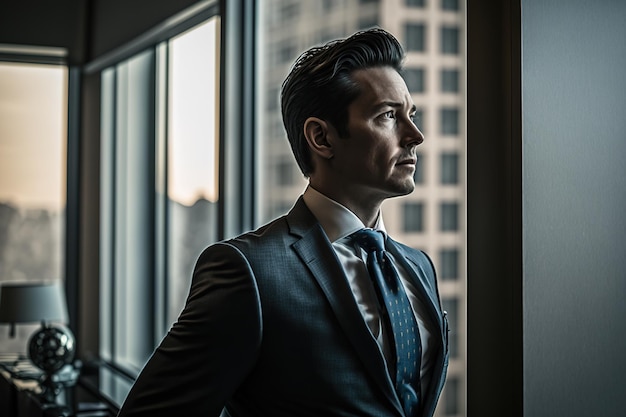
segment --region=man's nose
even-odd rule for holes
[[[403,136],[404,146],[410,147],[414,147],[419,145],[424,142],[424,135],[413,121],[409,120],[408,122]]]

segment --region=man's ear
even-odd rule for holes
[[[304,124],[304,133],[310,149],[313,154],[315,154],[324,159],[331,159],[334,155],[332,147],[332,141],[329,140],[330,129],[330,125],[325,121],[316,117],[309,117]]]

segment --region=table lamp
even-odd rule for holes
[[[66,323],[68,319],[67,308],[64,292],[60,283],[41,282],[5,283],[0,286],[0,323],[10,323],[10,336],[15,337],[15,323],[26,323],[41,322],[41,327],[30,338],[28,344],[28,355],[33,364],[44,372],[44,377],[40,382],[45,400],[53,401],[60,389],[59,385],[55,381],[54,375],[66,365],[72,363],[75,353],[75,339],[68,327],[50,323]]]

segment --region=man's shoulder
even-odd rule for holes
[[[215,243],[204,251],[224,253],[232,253],[233,250],[246,258],[253,257],[260,257],[269,256],[271,251],[284,250],[300,239],[319,224],[300,197],[289,212],[281,216],[274,219],[254,230],[248,231],[237,236]]]
[[[226,241],[228,243],[238,246],[244,243],[251,244],[267,244],[275,240],[282,240],[285,236],[289,234],[289,229],[287,219],[287,215],[283,215],[265,224],[254,230],[246,232]]]
[[[219,259],[223,262],[249,262],[252,258],[263,257],[267,257],[274,251],[283,246],[284,248],[288,233],[285,216],[281,216],[262,226],[255,230],[246,232],[234,237],[216,242],[210,245],[204,249],[200,256],[200,261]]]
[[[391,239],[396,246],[398,251],[406,258],[413,263],[418,265],[425,269],[429,269],[434,271],[434,267],[433,263],[431,259],[426,252],[422,250]]]
[[[407,255],[411,255],[420,256],[418,257],[426,256],[425,252],[420,249],[413,247],[407,245],[392,238],[392,237],[388,237],[398,249]]]

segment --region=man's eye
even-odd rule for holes
[[[393,119],[395,119],[395,115],[393,111],[387,111],[389,112],[385,112],[383,115],[384,118]]]

